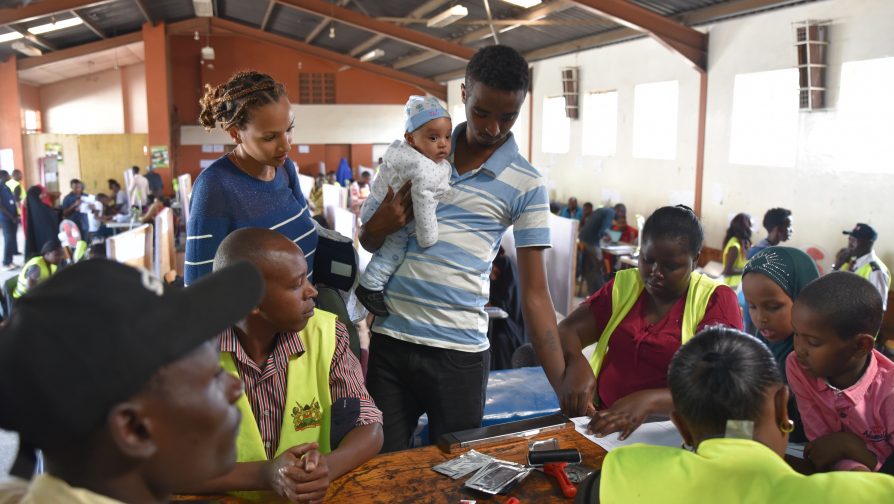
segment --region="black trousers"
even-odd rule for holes
[[[441,434],[479,427],[483,417],[486,387],[490,364],[489,351],[473,353],[430,347],[402,341],[385,335],[373,333],[371,340],[367,380],[367,388],[384,417],[384,442],[382,453],[407,449],[421,413],[428,413],[430,443],[435,443]]]
[[[3,267],[11,264],[13,260],[13,256],[17,251],[17,225],[4,216],[0,218],[0,226],[2,226],[2,231],[4,242],[4,252],[2,262]]]

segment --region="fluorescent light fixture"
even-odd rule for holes
[[[8,32],[10,33],[0,34],[0,43],[2,43],[20,39],[24,36],[17,32]]]
[[[540,0],[502,0],[511,4],[524,8],[530,8],[543,2]]]
[[[196,17],[213,17],[214,13],[213,9],[213,5],[211,0],[193,0],[193,4]]]
[[[17,41],[11,45],[12,49],[17,51],[28,56],[42,56],[42,51],[38,48],[27,45],[21,41]]]
[[[37,26],[27,29],[32,34],[37,35],[83,24],[82,19],[75,17],[52,23]]]
[[[468,9],[461,5],[456,5],[448,9],[433,17],[427,21],[427,27],[431,28],[434,27],[438,28],[447,26],[462,18],[466,17],[468,14]]]
[[[368,52],[364,54],[359,58],[361,62],[366,62],[374,60],[380,58],[385,55],[385,51],[377,48]]]

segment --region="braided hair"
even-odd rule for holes
[[[206,84],[204,96],[200,99],[201,111],[199,117],[200,124],[209,132],[218,125],[225,130],[233,126],[244,129],[249,120],[249,113],[254,108],[279,101],[281,97],[287,96],[284,86],[268,75],[255,71],[243,71],[235,74],[226,82],[215,87]]]

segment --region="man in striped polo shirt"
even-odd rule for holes
[[[525,322],[551,383],[556,387],[561,381],[564,363],[557,337],[556,322],[544,271],[543,250],[550,245],[548,196],[542,175],[521,156],[510,130],[517,118],[529,86],[528,62],[513,48],[497,45],[481,49],[469,62],[462,90],[468,122],[457,126],[453,133],[451,189],[437,208],[439,242],[423,250],[411,234],[405,259],[385,288],[385,300],[390,316],[375,320],[366,385],[384,415],[385,451],[405,449],[421,413],[428,413],[431,442],[441,434],[481,425],[489,364],[488,319],[483,308],[489,297],[489,270],[505,230],[512,225],[518,257]],[[368,251],[379,248],[387,235],[411,219],[407,186],[394,197],[386,196],[385,201],[369,200],[364,209],[361,242]]]

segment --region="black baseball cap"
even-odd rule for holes
[[[874,241],[877,239],[877,233],[872,227],[867,224],[863,223],[857,223],[853,230],[847,231],[848,230],[843,231],[843,234],[851,236],[858,239],[864,239]]]
[[[238,263],[207,276],[186,288],[169,287],[150,273],[112,261],[95,259],[64,268],[18,300],[6,327],[0,331],[0,427],[19,432],[22,438],[40,449],[83,438],[100,425],[112,407],[139,392],[160,368],[179,359],[245,316],[260,301],[263,291],[263,280],[257,269],[247,262]]]

